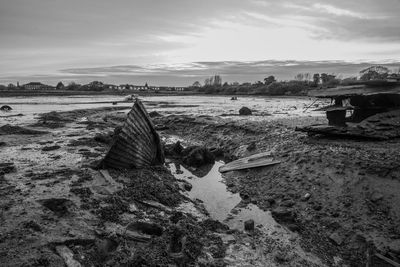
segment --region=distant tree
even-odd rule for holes
[[[239,86],[239,82],[235,81],[236,82],[232,82],[231,85],[234,86]]]
[[[199,81],[195,81],[192,86],[195,87],[201,87],[201,83]]]
[[[387,78],[389,74],[389,70],[387,67],[381,66],[372,66],[360,71],[361,76],[360,79],[361,80],[363,81],[374,80],[386,79]]]
[[[226,81],[223,85],[223,87],[229,87],[229,85]]]
[[[148,88],[149,87],[147,81],[145,84],[145,88]]]
[[[258,87],[262,86],[263,85],[265,84],[260,81],[257,81],[254,85]]]
[[[212,84],[212,79],[208,78],[206,78],[204,82],[204,86],[211,86]]]
[[[315,86],[319,86],[318,85],[320,82],[320,74],[319,73],[315,73],[313,76],[313,82]]]
[[[64,88],[65,86],[64,85],[61,81],[56,85],[56,89],[59,90],[65,89]]]
[[[265,85],[268,85],[274,82],[276,82],[276,80],[274,76],[272,75],[271,75],[266,78],[264,80]]]
[[[304,73],[304,80],[306,81],[310,81],[311,79],[311,74],[309,73]]]
[[[67,85],[66,89],[69,90],[78,90],[82,87],[74,82],[71,82]]]

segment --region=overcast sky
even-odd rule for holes
[[[272,74],[280,80],[289,79],[299,72],[326,72],[340,74],[344,76],[355,75],[361,68],[370,64],[384,63],[393,68],[400,65],[400,0],[340,0],[334,1],[282,0],[111,0],[0,0],[0,83],[36,81],[42,81],[55,84],[58,80],[84,82],[98,79],[107,82],[141,84],[145,82],[156,85],[188,85],[197,80],[202,82],[207,75],[220,74],[225,81],[254,82]]]

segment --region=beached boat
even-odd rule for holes
[[[139,95],[135,94],[131,94],[133,95],[129,95],[125,97],[125,101],[134,101],[139,98]]]
[[[318,111],[325,111],[328,121],[328,125],[324,124],[296,127],[297,131],[307,132],[310,136],[318,134],[336,136],[345,136],[349,137],[379,139],[383,140],[400,136],[400,77],[395,79],[364,81],[351,86],[343,86],[335,88],[315,90],[309,92],[309,95],[317,98],[331,98],[335,104],[318,109]]]
[[[128,113],[127,118],[121,130],[115,136],[111,147],[102,162],[102,167],[107,168],[123,169],[138,168],[154,165],[164,164],[164,155],[161,144],[160,138],[149,116],[142,103],[138,100],[136,100],[130,112]]]

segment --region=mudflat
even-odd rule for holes
[[[134,170],[99,170],[98,164],[107,152],[113,139],[114,129],[124,123],[127,108],[114,106],[68,110],[38,114],[33,121],[13,119],[1,122],[0,163],[0,257],[4,266],[63,266],[67,255],[73,255],[73,260],[84,266],[100,265],[111,266],[168,266],[227,266],[362,266],[368,263],[384,264],[374,253],[393,256],[398,259],[400,251],[400,180],[400,141],[396,139],[381,141],[312,137],[294,131],[295,127],[326,122],[325,117],[302,113],[300,109],[307,106],[309,100],[290,100],[272,108],[260,104],[251,116],[239,116],[238,112],[245,101],[233,104],[227,101],[205,110],[203,103],[146,99],[145,104],[149,111],[157,111],[152,118],[164,143],[166,151],[178,141],[185,147],[196,146],[205,147],[215,154],[218,166],[236,159],[269,151],[281,164],[219,174],[214,165],[199,167],[188,166],[180,158],[170,158],[166,165]],[[230,196],[221,203],[219,198],[207,199],[215,186]],[[256,210],[264,215],[257,217],[250,210]],[[201,182],[202,178],[209,179],[210,185]],[[217,216],[225,209],[228,216]]]

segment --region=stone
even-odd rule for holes
[[[333,232],[335,233],[332,233],[329,237],[335,244],[339,246],[343,243],[344,239],[344,237],[338,233],[337,232]]]
[[[247,107],[242,107],[239,111],[239,115],[252,115],[252,111]]]
[[[311,195],[310,193],[306,193],[301,199],[303,201],[308,201],[310,199]]]
[[[271,216],[272,214],[273,218],[279,222],[294,222],[296,217],[294,213],[291,209],[283,207],[277,207],[271,211]]]
[[[183,162],[188,165],[191,166],[199,167],[208,164],[213,164],[215,161],[215,157],[207,148],[203,147],[197,147],[193,149],[183,158]]]
[[[254,230],[254,226],[255,226],[254,220],[251,219],[244,222],[244,229],[247,231],[252,231]]]
[[[372,193],[370,198],[372,202],[378,202],[378,201],[383,199],[384,197],[384,195],[382,193],[378,192],[377,193],[376,191]]]

